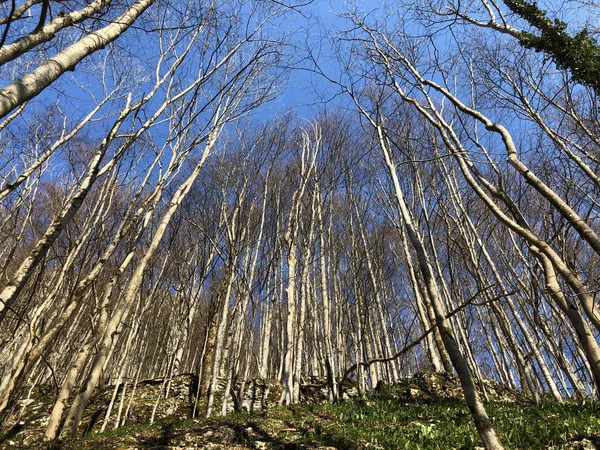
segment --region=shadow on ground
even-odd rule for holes
[[[135,448],[163,450],[174,448],[207,448],[240,449],[271,449],[275,450],[318,449],[333,449],[350,450],[356,447],[349,442],[337,439],[327,434],[321,434],[321,430],[310,430],[296,427],[290,422],[286,422],[286,427],[278,432],[269,432],[255,420],[242,423],[227,421],[220,421],[203,424],[195,427],[179,427],[172,423],[166,423],[162,425],[159,433],[154,436],[141,436],[135,439]],[[310,433],[314,439],[315,431],[323,445],[307,444],[302,439]],[[72,447],[62,447],[66,449]]]

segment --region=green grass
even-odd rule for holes
[[[313,407],[309,414],[304,414],[306,422],[315,430],[305,435],[306,442],[317,440],[325,444],[349,448],[372,446],[387,449],[405,448],[410,449],[473,449],[480,443],[472,419],[463,402],[458,400],[442,400],[430,403],[402,404],[398,400],[381,398],[353,400],[340,404]],[[507,449],[535,449],[552,447],[561,448],[570,441],[600,435],[600,405],[596,403],[579,404],[573,403],[522,404],[488,403],[487,408],[502,441]]]

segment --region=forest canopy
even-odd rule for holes
[[[319,1],[291,3],[269,0],[90,0],[6,0],[0,3],[0,422],[4,430],[20,420],[24,401],[36,386],[53,385],[53,404],[44,433],[47,441],[83,431],[82,416],[100,386],[115,385],[114,397],[103,421],[125,425],[129,408],[112,408],[120,387],[134,389],[140,379],[162,379],[165,399],[174,376],[190,372],[198,377],[192,417],[218,415],[241,409],[239,399],[250,380],[274,380],[281,386],[280,405],[298,403],[303,385],[324,385],[332,402],[343,398],[344,383],[352,382],[361,394],[424,370],[457,375],[484,448],[503,449],[486,408],[484,380],[492,380],[537,399],[597,398],[600,387],[600,203],[600,159],[598,7],[583,1],[537,3],[521,0],[428,0],[334,4]]]

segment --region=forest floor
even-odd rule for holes
[[[127,425],[117,429],[48,444],[31,444],[30,449],[193,449],[312,449],[316,450],[355,449],[477,449],[480,442],[465,403],[457,394],[456,385],[451,389],[444,385],[437,390],[411,379],[404,383],[379,389],[366,395],[338,403],[302,404],[286,407],[274,407],[260,412],[229,415],[212,419],[186,420],[179,418],[165,418],[151,425],[145,424]],[[547,401],[537,404],[508,391],[499,396],[495,395],[485,404],[506,449],[587,449],[600,448],[600,402],[582,401],[566,401],[562,403]],[[8,439],[0,447],[12,448]]]

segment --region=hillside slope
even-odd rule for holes
[[[1,448],[62,449],[182,449],[187,448],[224,449],[396,449],[475,449],[479,445],[477,433],[460,394],[457,379],[433,374],[418,374],[398,385],[381,387],[365,396],[357,397],[335,404],[325,402],[301,404],[290,407],[274,407],[254,413],[239,413],[212,419],[183,419],[180,414],[164,418],[152,424],[136,423],[102,433],[89,433],[81,437],[48,444],[35,440],[25,447],[17,434],[4,440]],[[563,448],[574,449],[593,449],[600,445],[600,403],[589,401],[535,404],[517,393],[490,382],[486,387],[490,401],[487,405],[506,448],[519,449]]]

